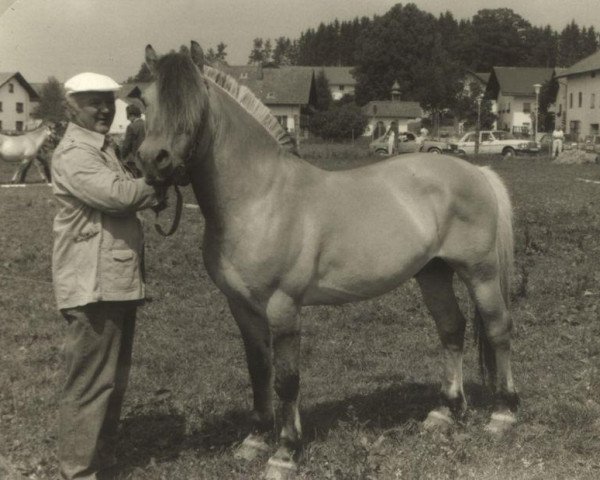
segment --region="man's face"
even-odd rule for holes
[[[69,101],[71,113],[71,121],[76,124],[86,129],[102,134],[107,134],[109,130],[115,115],[115,100],[113,92],[81,92],[70,95]]]

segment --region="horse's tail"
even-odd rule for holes
[[[491,187],[496,199],[497,210],[496,250],[498,258],[498,270],[500,286],[504,302],[507,309],[510,305],[510,291],[514,268],[514,243],[512,205],[508,192],[503,182],[497,173],[487,167],[482,167],[481,170]],[[480,312],[476,308],[475,315],[475,329],[476,337],[479,347],[479,362],[481,374],[484,381],[488,380],[493,386],[495,382],[496,372],[496,361],[494,351],[487,337]]]

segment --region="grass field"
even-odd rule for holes
[[[419,424],[438,397],[441,351],[432,320],[426,312],[414,281],[376,300],[338,307],[314,307],[303,310],[302,409],[306,445],[298,477],[302,479],[600,479],[600,184],[586,183],[577,179],[600,180],[600,167],[593,165],[553,165],[545,158],[480,158],[477,163],[490,165],[504,178],[512,194],[515,210],[517,276],[513,289],[513,316],[516,324],[513,367],[522,402],[517,428],[501,441],[489,438],[482,430],[489,413],[489,400],[479,385],[475,349],[469,341],[465,361],[466,390],[472,409],[463,424],[447,435],[420,432]],[[119,445],[122,480],[259,479],[264,462],[237,463],[232,453],[247,432],[246,412],[251,406],[251,394],[241,342],[224,298],[207,277],[200,259],[202,220],[198,210],[186,208],[179,231],[171,238],[161,239],[146,220],[149,295],[153,298],[139,313],[134,359]],[[29,479],[56,479],[56,418],[58,393],[62,379],[61,344],[66,325],[55,309],[51,283],[52,220],[57,206],[47,185],[0,189],[0,457]],[[342,168],[374,160],[361,153],[344,160],[348,146],[305,147],[311,160],[329,168]],[[0,181],[6,181],[13,169],[0,163]],[[462,305],[470,317],[470,304],[462,292]],[[193,202],[190,190],[185,192],[187,202]]]

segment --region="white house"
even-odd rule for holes
[[[396,122],[398,126],[398,131],[403,132],[408,131],[410,124],[420,123],[423,116],[423,111],[419,103],[414,101],[404,101],[400,100],[400,91],[398,83],[395,81],[391,91],[391,100],[384,100],[372,101],[366,104],[362,109],[363,114],[368,117],[368,124],[364,133],[365,136],[371,136],[377,131],[383,130],[387,131],[393,122]]]
[[[559,86],[556,101],[556,116],[569,133],[578,138],[587,135],[600,134],[600,50],[576,63],[569,68],[557,72],[556,77]]]
[[[33,109],[32,103],[37,102],[39,98],[38,94],[35,90],[24,78],[19,72],[0,73],[0,131],[23,131],[34,127],[36,122],[32,119],[31,114]]]
[[[513,67],[493,67],[486,89],[486,97],[496,101],[497,107],[497,128],[517,133],[528,133],[532,131],[534,125],[533,121],[535,117],[536,101],[535,84],[543,85],[551,79],[553,72],[553,68]]]

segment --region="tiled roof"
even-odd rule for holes
[[[418,102],[410,101],[397,101],[390,100],[386,101],[372,101],[363,107],[362,110],[364,114],[370,117],[378,117],[413,118],[418,118],[423,116],[422,110]]]
[[[326,77],[330,85],[356,85],[356,80],[352,74],[353,67],[323,66],[325,67],[311,67],[315,69],[315,74],[318,74],[319,71],[324,71]]]
[[[600,70],[600,49],[594,53],[576,63],[569,68],[564,72],[559,75],[558,74],[555,76],[568,76],[594,71]]]
[[[496,79],[500,92],[505,95],[511,95],[534,96],[535,94],[533,84],[543,84],[552,78],[553,68],[516,67],[493,67],[492,77]]]
[[[314,87],[313,77],[314,73],[312,67],[289,66],[276,68],[252,66],[219,66],[222,70],[232,76],[240,83],[247,86],[265,105],[306,105],[311,103]]]

